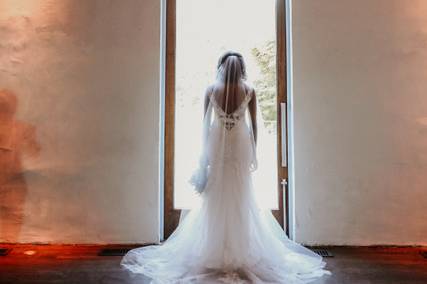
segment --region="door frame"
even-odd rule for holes
[[[163,232],[165,240],[174,231],[179,221],[181,211],[174,208],[174,165],[175,135],[175,79],[176,37],[176,0],[166,0],[166,47],[165,70],[164,127],[163,160],[164,170],[163,179],[163,187],[164,192],[163,197],[163,221],[164,227]],[[277,52],[276,56],[277,60],[276,66],[277,94],[277,150],[278,194],[279,210],[271,210],[276,219],[289,235],[289,214],[285,214],[289,209],[289,195],[287,190],[284,191],[285,186],[282,187],[282,181],[288,179],[288,167],[282,167],[281,161],[282,151],[288,152],[288,143],[285,143],[287,149],[282,149],[281,120],[282,115],[286,116],[288,113],[281,113],[281,103],[287,103],[287,50],[286,41],[287,37],[286,4],[286,0],[276,0],[276,28]],[[288,141],[288,133],[289,127],[285,126],[286,134],[284,138]]]

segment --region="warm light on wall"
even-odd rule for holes
[[[23,254],[30,256],[37,254],[36,253],[36,251],[34,250],[28,250],[23,252],[25,253]]]
[[[14,16],[27,15],[34,15],[34,14],[39,7],[40,9],[40,1],[34,0],[3,0],[1,1],[0,2],[0,19]]]
[[[427,126],[427,117],[419,117],[417,120],[418,123],[424,126]]]

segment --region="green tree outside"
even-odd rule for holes
[[[261,47],[256,47],[251,50],[252,55],[254,56],[261,73],[261,78],[254,81],[254,86],[257,93],[257,97],[260,109],[265,123],[265,127],[271,132],[275,132],[276,130],[277,117],[276,100],[277,93],[276,82],[276,41],[271,40]]]

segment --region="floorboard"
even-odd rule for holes
[[[16,284],[33,283],[47,284],[60,283],[73,283],[80,284],[85,283],[118,284],[149,283],[150,279],[139,275],[134,275],[120,268],[121,256],[98,256],[98,252],[106,246],[30,245],[11,245],[1,246],[12,249],[7,256],[0,256],[0,283]],[[421,255],[420,251],[427,251],[427,248],[411,247],[407,248],[387,247],[328,247],[335,257],[325,259],[327,263],[327,268],[334,274],[312,283],[317,284],[325,283],[342,284],[354,283],[361,284],[427,284],[427,259]]]

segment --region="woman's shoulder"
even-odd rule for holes
[[[209,87],[207,87],[205,92],[207,95],[211,95],[215,89],[216,88],[218,88],[218,84],[213,83],[211,84],[207,86]]]
[[[248,95],[255,96],[255,90],[252,84],[251,84],[247,82],[242,83],[244,84],[245,90]]]
[[[212,84],[208,86],[205,91],[205,97],[210,97],[212,95],[214,88],[214,84]]]

